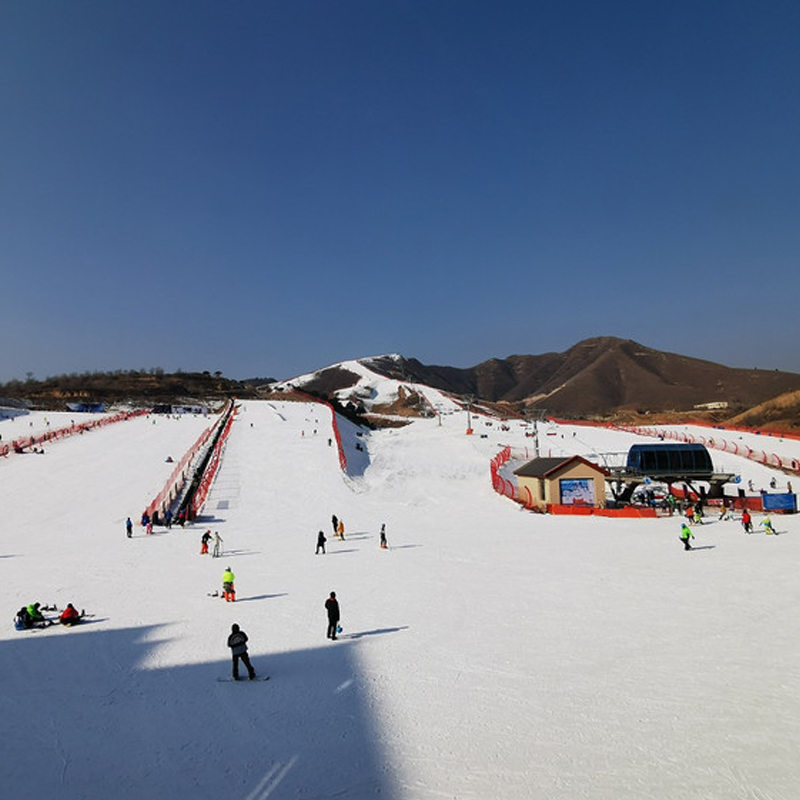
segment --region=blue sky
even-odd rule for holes
[[[606,334],[634,339],[648,346],[737,366],[800,371],[798,316],[800,223],[800,6],[793,2],[554,2],[228,0],[0,2],[0,269],[2,294],[0,380],[107,369],[221,370],[227,377],[290,377],[348,358],[395,352],[433,364],[470,366],[492,357],[564,350],[584,338]]]

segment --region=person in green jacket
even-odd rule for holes
[[[684,522],[682,525],[680,536],[680,540],[683,542],[685,550],[691,550],[690,538],[695,538],[691,530],[688,525]]]
[[[222,576],[223,588],[223,595],[226,602],[235,602],[235,588],[234,586],[235,576],[228,566]]]

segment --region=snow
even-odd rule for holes
[[[695,552],[683,552],[677,519],[642,520],[534,515],[492,492],[488,462],[504,445],[532,448],[524,426],[473,416],[474,436],[465,436],[466,414],[451,404],[439,417],[359,436],[350,422],[338,420],[348,456],[348,474],[340,470],[328,409],[312,403],[242,402],[203,520],[181,529],[124,537],[124,519],[136,519],[170,474],[169,454],[177,461],[210,422],[202,417],[138,418],[50,444],[43,455],[13,455],[0,461],[3,532],[0,564],[7,623],[0,631],[5,734],[0,745],[4,795],[17,798],[242,798],[486,798],[563,800],[793,798],[800,778],[800,647],[791,620],[799,589],[800,518],[774,517],[780,536],[745,535],[737,522],[710,521],[695,528]],[[646,437],[605,429],[547,423],[539,427],[542,455],[618,453]],[[10,622],[19,606],[35,601],[81,607],[96,615],[78,628],[16,633]],[[234,621],[249,634],[252,664],[269,682],[218,682],[231,673],[226,638]],[[757,485],[772,474],[783,487],[788,476],[731,454],[711,453]],[[333,589],[341,600],[343,633],[336,643],[325,639],[324,600]],[[39,413],[0,424],[3,442],[45,422]],[[232,605],[212,596],[227,565],[236,573],[237,602]],[[220,560],[198,554],[205,529],[221,532],[226,553]],[[329,535],[332,512],[346,522],[344,543]],[[328,534],[328,554],[314,556],[317,530]],[[385,521],[391,550],[378,549],[378,530]],[[426,389],[430,401],[443,407],[448,398]],[[781,446],[800,456],[800,444],[787,439]]]

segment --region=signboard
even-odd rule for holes
[[[560,487],[560,501],[561,505],[570,505],[593,506],[595,498],[594,491],[594,479],[562,479],[559,481]]]
[[[796,513],[797,509],[797,502],[795,493],[786,493],[782,494],[762,494],[763,509],[766,511],[778,511]]]

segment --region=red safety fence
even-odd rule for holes
[[[62,428],[50,430],[40,434],[18,438],[7,444],[0,446],[0,456],[6,457],[15,453],[20,454],[25,453],[27,449],[40,447],[47,443],[51,443],[55,441],[101,428],[106,426],[138,417],[150,413],[143,409],[138,411],[122,412],[114,415],[100,417],[87,422],[72,425]]]
[[[235,410],[231,408],[231,413],[229,413],[212,452],[197,489],[193,497],[189,517],[194,520],[201,512],[205,503],[222,459],[222,454],[234,420]]]
[[[145,513],[151,518],[157,510],[162,519],[173,503],[179,496],[191,478],[189,467],[201,449],[205,446],[212,434],[217,423],[214,424],[201,433],[196,441],[177,463],[164,487],[145,509]]]

